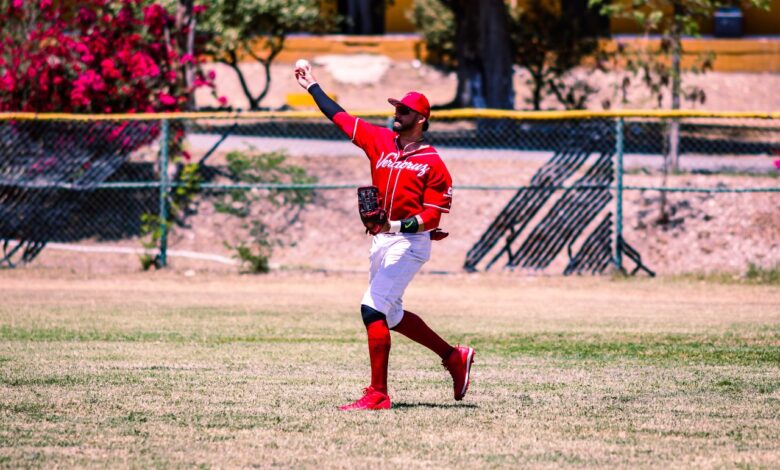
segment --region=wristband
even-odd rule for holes
[[[407,218],[401,221],[401,227],[400,229],[401,233],[416,233],[419,228],[419,223],[416,216]]]
[[[306,89],[308,92],[310,88],[315,85],[318,85],[318,82],[314,81],[316,82],[314,82],[310,84],[306,87]]]
[[[395,221],[389,221],[390,229],[389,227],[389,232],[393,232],[396,233],[401,231],[401,223],[400,219]]]

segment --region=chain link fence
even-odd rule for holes
[[[602,272],[615,265],[633,272],[643,265],[665,273],[712,269],[739,270],[752,263],[770,266],[780,263],[777,162],[780,157],[780,115],[631,112],[621,113],[531,113],[464,110],[435,113],[427,137],[447,162],[455,181],[454,209],[442,222],[454,235],[443,242],[441,260],[429,263],[435,271],[502,269],[553,273]],[[250,234],[255,242],[266,236],[251,220],[265,217],[261,228],[287,234],[273,250],[272,265],[329,269],[361,269],[365,242],[355,214],[354,188],[371,181],[364,155],[332,124],[317,113],[289,112],[236,115],[202,114],[143,116],[0,116],[0,266],[11,267],[31,262],[48,249],[78,250],[73,256],[96,250],[147,258],[162,267],[169,257],[235,263],[236,250]],[[282,165],[242,180],[231,155],[275,155],[263,164]],[[387,127],[389,115],[380,113],[362,116],[368,122]],[[310,194],[304,205],[284,206],[291,194]],[[707,264],[702,261],[714,254],[726,259]],[[721,245],[731,243],[728,255]],[[672,242],[690,236],[688,242]]]

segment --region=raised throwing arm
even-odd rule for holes
[[[335,115],[340,112],[345,112],[345,110],[333,100],[322,90],[312,72],[310,63],[303,59],[297,61],[294,72],[296,79],[301,87],[307,90],[312,96],[315,102],[323,114],[332,121]]]

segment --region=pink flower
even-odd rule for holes
[[[774,165],[776,169],[780,170],[780,159],[778,159],[774,161]]]
[[[82,7],[79,11],[77,16],[77,20],[79,24],[86,27],[92,24],[96,21],[97,17],[94,11],[88,8]]]
[[[204,5],[195,5],[193,8],[193,13],[196,14],[196,15],[206,11],[207,9],[208,8]]]
[[[137,112],[178,109],[194,90],[184,87],[179,64],[198,64],[198,57],[195,53],[186,54],[179,46],[184,33],[181,27],[177,28],[167,10],[154,0],[81,0],[77,2],[48,0],[8,0],[5,10],[0,7],[0,24],[11,26],[10,33],[0,36],[0,111],[124,112],[131,106]],[[15,24],[28,26],[26,37],[12,32]],[[206,8],[201,6],[196,10],[201,12]]]
[[[161,93],[159,98],[161,103],[162,104],[166,106],[172,106],[176,104],[176,99],[172,96],[166,93]]]
[[[80,55],[86,55],[90,53],[90,51],[88,47],[85,43],[76,43],[73,49],[74,52]]]
[[[152,58],[148,54],[137,52],[130,57],[129,64],[132,78],[157,77],[160,72],[159,68]]]
[[[158,4],[153,4],[144,8],[144,23],[148,28],[150,33],[155,36],[159,36],[163,33],[165,25],[167,21],[167,14],[162,6]]]
[[[211,70],[207,73],[207,76],[209,80],[213,80],[216,78],[216,74],[215,71]]]
[[[103,76],[109,78],[116,79],[121,77],[121,73],[116,67],[114,63],[111,59],[106,58],[101,61],[101,67]]]
[[[117,19],[118,26],[124,28],[130,26],[133,20],[133,10],[128,6],[126,6],[120,10]]]
[[[7,91],[14,91],[16,87],[16,81],[10,72],[0,77],[0,89]]]
[[[72,89],[70,95],[71,101],[78,107],[83,107],[87,108],[91,105],[91,101],[95,92],[101,92],[106,89],[106,85],[102,77],[93,70],[88,70],[74,80]]]
[[[225,106],[227,103],[227,99],[225,96],[221,96],[219,97],[218,98],[218,102],[219,102],[221,106]]]

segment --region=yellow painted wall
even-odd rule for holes
[[[408,11],[411,10],[413,4],[413,0],[394,0],[393,4],[386,9],[385,24],[385,29],[386,33],[412,33],[416,31],[413,25],[406,16]]]
[[[425,47],[421,40],[415,36],[296,36],[288,39],[283,50],[277,58],[278,63],[292,63],[300,57],[313,57],[326,54],[355,54],[362,53],[386,55],[394,60],[409,61],[417,58],[425,59]],[[686,65],[697,52],[713,51],[716,55],[714,70],[718,71],[749,72],[769,72],[780,73],[780,38],[765,39],[761,38],[731,39],[720,39],[703,38],[699,39],[684,39],[683,48],[686,53]],[[619,40],[629,45],[641,42],[643,38],[623,38]],[[606,49],[614,49],[616,40],[606,40],[602,46]]]

